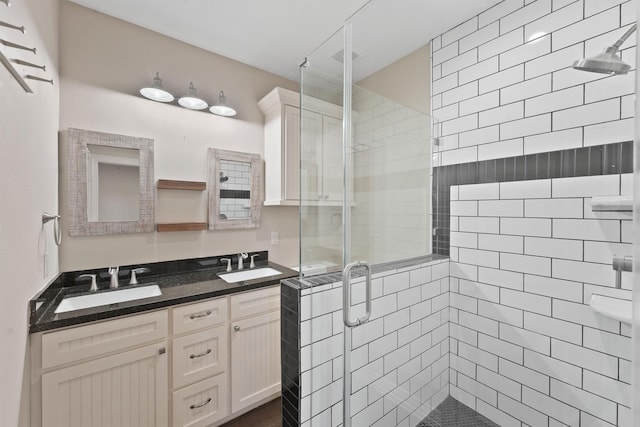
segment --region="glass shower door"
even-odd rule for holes
[[[392,373],[383,367],[385,358],[388,366],[393,357],[408,350],[407,345],[392,355],[394,349],[370,350],[393,337],[384,331],[384,325],[408,316],[408,309],[387,304],[394,298],[391,287],[383,290],[383,280],[371,275],[378,266],[429,254],[431,250],[431,120],[429,116],[379,94],[359,71],[352,47],[358,25],[356,20],[349,22],[308,56],[301,68],[300,124],[301,128],[300,253],[302,282],[309,286],[302,294],[310,295],[310,316],[302,321],[311,338],[303,338],[302,367],[302,424],[313,426],[365,426],[375,419],[385,400],[400,408],[411,395],[410,381],[385,383]],[[410,414],[413,408],[411,403],[400,412]]]

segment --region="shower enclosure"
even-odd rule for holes
[[[302,350],[303,396],[302,419],[315,419],[315,425],[336,425],[336,416],[344,426],[363,424],[362,400],[368,389],[388,390],[394,406],[403,407],[403,400],[411,398],[410,387],[405,387],[395,379],[371,388],[362,376],[368,361],[361,358],[370,349],[366,334],[382,335],[383,321],[388,332],[409,318],[409,309],[398,309],[392,279],[383,284],[382,276],[397,272],[403,263],[420,266],[431,252],[431,176],[433,119],[426,114],[403,105],[402,101],[377,94],[359,68],[358,63],[375,60],[375,55],[358,54],[358,40],[368,36],[360,32],[359,21],[369,17],[365,6],[341,29],[310,54],[301,66],[300,128],[301,132],[300,160],[301,172],[300,191],[301,281],[314,285],[308,289],[310,314],[302,340],[312,345]],[[396,372],[391,358],[403,359],[409,352],[409,343],[400,347],[397,342],[392,345],[397,351],[381,347],[379,365],[387,358],[385,373]],[[419,407],[412,401],[405,410],[408,416]],[[421,299],[421,288],[417,286],[411,296]],[[315,278],[313,271],[335,273]],[[314,397],[314,391],[319,391],[324,397]],[[395,339],[398,333],[390,332],[389,338]],[[423,93],[425,108],[428,93]],[[435,291],[440,294],[439,281]]]
[[[429,116],[430,108],[420,109],[361,70],[377,61],[367,38],[391,44],[400,24],[390,19],[379,25],[379,34],[364,34],[361,23],[371,18],[370,9],[392,2],[371,1],[348,20],[343,27],[310,53],[301,66],[300,110],[291,112],[300,127],[300,287],[298,293],[299,360],[294,361],[300,380],[289,382],[283,400],[298,395],[299,413],[284,425],[323,426],[417,426],[444,406],[473,414],[472,426],[633,426],[631,380],[632,366],[631,323],[598,314],[588,305],[594,295],[630,302],[632,275],[624,272],[620,289],[616,289],[610,256],[632,254],[631,212],[591,210],[592,198],[599,196],[625,197],[633,193],[633,145],[629,138],[611,134],[628,115],[607,116],[632,96],[608,77],[571,76],[571,57],[562,65],[542,65],[531,78],[517,72],[529,65],[527,42],[505,47],[485,35],[504,21],[524,31],[549,22],[519,11],[547,4],[538,0],[508,10],[497,5],[433,40],[431,47],[434,113],[448,114],[440,122]],[[573,51],[586,56],[602,49],[600,41],[566,39]],[[452,52],[451,46],[461,42],[487,44],[485,63],[467,51]],[[568,93],[579,93],[580,100],[571,108],[551,85],[552,77]],[[557,60],[548,35],[531,49]],[[404,84],[402,69],[384,69],[400,87]],[[635,56],[631,38],[621,53],[623,59]],[[617,36],[632,28],[629,22],[612,32]],[[480,75],[480,65],[494,64],[496,69]],[[455,415],[440,426],[456,427]],[[577,142],[558,146],[577,134]],[[582,111],[601,106],[593,116]],[[466,153],[485,149],[483,157]],[[617,88],[612,95],[606,90],[608,83]],[[528,148],[511,150],[515,142]],[[604,13],[615,16],[617,5]]]

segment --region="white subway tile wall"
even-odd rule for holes
[[[361,88],[354,88],[353,97],[354,108],[358,113],[354,118],[354,150],[353,155],[354,173],[352,221],[352,250],[355,259],[365,259],[372,263],[387,262],[430,253],[431,200],[430,195],[431,152],[430,145],[424,142],[430,140],[432,123],[429,116],[407,108],[398,103]],[[305,221],[305,226],[312,230],[327,247],[341,248],[341,211],[329,213],[323,206],[320,214],[330,227],[329,233],[320,230],[315,223]],[[457,116],[457,104],[455,112],[443,111],[444,115]]]
[[[506,0],[435,38],[432,43],[433,87],[432,98],[433,116],[440,121],[440,135],[450,138],[459,137],[459,144],[443,144],[436,148],[443,153],[439,157],[442,166],[467,162],[628,141],[633,139],[633,121],[624,119],[633,117],[634,69],[626,76],[603,77],[599,74],[574,70],[570,67],[574,60],[598,53],[611,44],[627,29],[635,14],[633,1],[565,0]],[[636,39],[630,37],[623,46],[631,62]]]
[[[624,241],[630,240],[631,215],[619,213],[614,219],[590,211],[590,195],[617,195],[629,189],[621,184],[631,178],[631,174],[623,174],[452,186],[452,203],[477,204],[478,209],[452,209],[451,221],[464,225],[464,232],[452,233],[451,250],[460,254],[457,261],[451,260],[451,317],[451,395],[500,425],[571,426],[631,426],[629,413],[631,394],[629,374],[631,339],[624,324],[596,313],[587,305],[593,293],[630,299],[630,283],[623,282],[623,289],[614,289],[614,273],[611,267],[612,253],[628,254],[632,247]],[[490,231],[483,220],[496,220],[500,226]],[[524,216],[517,203],[524,204]],[[498,194],[498,200],[486,200]],[[489,190],[498,185],[497,193]],[[504,202],[504,209],[496,209]]]
[[[449,260],[441,260],[376,274],[373,287],[381,290],[373,293],[372,313],[370,322],[350,330],[352,345],[350,355],[352,378],[351,413],[354,426],[415,426],[449,395]],[[342,282],[337,282],[301,291],[301,410],[300,421],[304,427],[318,426],[326,427],[342,425],[343,316],[342,309]],[[362,280],[354,278],[352,316],[363,314],[364,288]],[[493,359],[493,364],[487,362],[490,367],[496,368],[497,358],[489,353],[480,354],[476,348],[467,347],[481,359]],[[476,316],[488,328],[497,334],[498,321]],[[474,380],[471,384],[480,391],[496,394],[490,388]]]

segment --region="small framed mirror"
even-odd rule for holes
[[[134,233],[154,231],[154,210],[155,192],[153,174],[153,140],[149,139],[77,129],[68,129],[62,133],[62,143],[66,153],[66,159],[69,219],[69,235],[74,236]]]
[[[208,152],[209,172],[208,180],[209,190],[209,230],[221,230],[251,228],[257,228],[260,224],[260,209],[263,197],[262,192],[262,162],[259,155],[218,149],[209,148]]]

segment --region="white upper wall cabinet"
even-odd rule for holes
[[[305,204],[342,205],[342,106],[311,98],[305,98],[305,108],[303,116],[302,129],[303,140],[301,141],[300,97],[298,93],[277,87],[259,101],[259,105],[265,116],[264,134],[265,138],[265,205],[283,205],[296,206],[300,204],[301,191],[299,183],[303,182],[302,197]],[[301,150],[303,146],[302,166],[303,172],[301,181]]]

